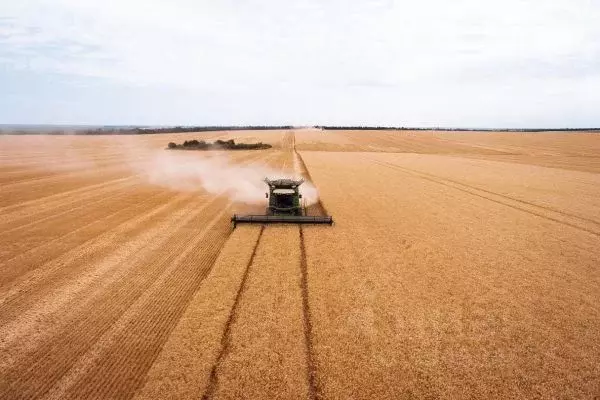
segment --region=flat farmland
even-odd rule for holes
[[[0,136],[0,399],[309,398],[347,399],[400,398],[598,398],[600,386],[600,135],[593,133],[522,133],[391,131],[335,131],[303,130],[220,132],[132,136]],[[333,214],[335,226],[239,226],[233,230],[228,219],[234,212],[262,212],[264,205],[249,202],[236,188],[266,173],[303,176],[319,190],[319,201],[310,212]],[[231,139],[242,142],[272,143],[271,150],[221,153],[163,150],[169,141]]]

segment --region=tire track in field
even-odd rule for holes
[[[303,228],[301,225],[299,228],[300,246],[301,258],[300,262],[301,272],[301,280],[300,284],[302,292],[303,318],[304,336],[306,349],[307,371],[307,377],[309,392],[309,399],[322,399],[320,386],[317,375],[317,370],[314,346],[314,340],[312,318],[309,301],[308,268]]]
[[[579,219],[596,225],[600,225],[597,221],[574,215],[567,212],[556,210],[549,207],[539,205],[484,189],[479,188],[455,181],[403,167],[393,164],[373,159],[366,157],[371,161],[377,164],[406,173],[410,175],[461,191],[465,193],[503,205],[544,219],[577,229],[592,234],[596,236],[600,236],[600,230],[591,229],[587,227],[579,225],[572,221],[566,221],[562,218]],[[496,199],[488,195],[500,197],[502,199]],[[559,214],[555,216],[547,213]],[[526,208],[530,206],[533,210]]]
[[[300,154],[296,150],[294,141],[294,151],[295,167],[301,175],[303,177],[309,182],[310,182],[316,187],[308,170]],[[326,209],[319,197],[315,203],[306,207],[306,212],[310,215],[327,216],[328,214]]]
[[[263,250],[261,246],[264,239],[265,226],[263,225],[256,241],[249,261],[246,268],[227,321],[221,341],[221,348],[209,376],[209,381],[202,398],[211,399],[218,395],[223,388],[219,386],[227,382],[230,387],[236,380],[230,381],[226,376],[235,377],[235,365],[243,361],[229,361],[230,357],[235,359],[235,354],[230,353],[236,349],[234,341],[247,340],[252,337],[244,336],[241,340],[234,331],[241,325],[248,322],[240,312],[250,305],[244,304],[246,296],[252,297],[251,291],[257,292],[251,285],[253,277],[260,271],[253,269],[260,264]],[[301,380],[305,379],[307,394],[310,399],[321,398],[316,379],[316,369],[314,359],[312,343],[312,323],[308,301],[308,279],[306,259],[302,229],[297,227],[299,252],[294,255],[300,257],[297,266],[294,266],[294,276],[290,282],[292,286],[296,285],[297,291],[293,295],[297,300],[297,310],[294,306],[294,314],[298,314],[298,336],[294,337],[301,358],[306,358],[298,367],[304,370],[303,372],[298,371],[302,376]],[[285,160],[294,155],[292,150]],[[224,378],[223,383],[218,382],[220,376]],[[277,353],[281,358],[284,354]],[[240,347],[238,351],[245,352]],[[275,363],[272,367],[277,368]],[[239,346],[243,346],[243,341]],[[263,257],[262,262],[266,261]]]
[[[236,298],[243,303],[243,298],[240,294],[242,283],[246,275],[245,287],[251,284],[246,280],[253,278],[246,269],[256,261],[257,246],[261,246],[265,239],[259,239],[263,226],[252,228],[246,232],[244,228],[235,229],[223,245],[219,255],[211,269],[215,269],[207,277],[193,297],[177,325],[144,378],[143,384],[136,393],[136,398],[193,398],[200,397],[208,386],[209,379],[216,379],[218,356],[222,353],[229,334],[225,333],[227,324],[232,325],[232,312]],[[239,303],[235,308],[235,315],[244,314]],[[277,151],[276,165],[281,163],[282,154]],[[168,389],[173,387],[174,381],[179,382],[175,391]],[[223,365],[218,372],[223,374]],[[252,232],[251,237],[245,234]],[[198,341],[198,337],[202,337],[202,341]]]
[[[600,226],[600,222],[596,220],[584,217],[548,206],[538,204],[500,193],[492,191],[476,186],[448,178],[404,167],[391,163],[386,164],[402,169],[403,169],[427,176],[433,179],[437,179],[478,191],[480,191],[495,196],[502,197],[502,198],[529,206],[564,215],[564,216],[595,224]]]
[[[259,244],[265,228],[263,224],[261,228],[255,244],[250,258],[247,264],[238,290],[221,338],[221,348],[217,357],[211,369],[209,382],[205,391],[202,396],[202,400],[208,400],[213,398],[218,386],[218,371],[223,361],[229,353],[232,341],[231,335],[232,327],[238,317],[237,313],[240,300],[247,289],[247,284],[249,273],[254,261]]]
[[[165,247],[173,250],[169,253],[161,252],[157,261],[155,254],[150,254],[145,262],[139,263],[129,275],[127,280],[119,281],[104,290],[101,298],[94,299],[88,306],[90,312],[77,313],[78,318],[68,322],[64,329],[53,336],[54,340],[31,351],[3,376],[0,376],[0,397],[13,399],[39,397],[48,391],[69,369],[74,362],[85,354],[90,348],[143,294],[164,272],[165,267],[172,263],[188,246],[186,238],[192,232],[204,221],[209,220],[224,207],[216,198],[199,211],[194,218],[176,232]],[[199,233],[192,240],[197,242]],[[208,212],[202,212],[209,206]]]
[[[231,231],[228,222],[228,206],[220,211],[203,229],[195,242],[190,245],[169,264],[166,271],[93,347],[71,370],[74,374],[67,374],[59,385],[61,387],[50,397],[57,398],[130,398],[141,385],[148,371],[194,295],[210,271]]]
[[[300,253],[301,257],[300,262],[302,302],[303,322],[307,365],[306,367],[309,392],[309,399],[314,400],[322,398],[320,386],[317,375],[316,355],[314,347],[314,340],[312,318],[309,299],[308,270],[307,256],[304,235],[304,231],[302,225],[299,226],[300,248]],[[299,171],[309,182],[313,182],[307,167],[304,161],[299,153],[296,149],[294,136],[293,144],[294,156],[297,160],[296,164]],[[314,205],[315,211],[323,215],[328,215],[319,197],[318,202]]]

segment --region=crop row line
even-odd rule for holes
[[[23,252],[17,254],[1,263],[0,267],[3,270],[0,276],[0,287],[4,287],[19,277],[42,267],[57,254],[64,254],[87,243],[91,240],[107,232],[110,232],[111,222],[116,219],[118,223],[122,217],[126,218],[124,222],[119,223],[117,226],[124,224],[129,219],[128,215],[133,210],[139,209],[143,210],[146,205],[158,197],[163,201],[167,194],[157,195],[146,198],[140,197],[141,201],[124,208],[111,212],[107,215],[97,217],[90,222],[78,228],[53,239],[44,242]],[[87,239],[85,233],[90,231],[93,238]]]
[[[123,170],[118,173],[106,174],[93,174],[86,177],[77,177],[63,178],[59,175],[48,182],[43,182],[39,184],[30,184],[26,183],[17,187],[9,188],[3,188],[0,197],[0,205],[7,207],[20,204],[45,197],[74,190],[97,183],[103,183],[111,179],[130,178],[133,174],[126,170]]]
[[[85,168],[79,168],[74,170],[68,171],[59,175],[54,174],[48,175],[36,176],[6,183],[0,185],[3,189],[10,189],[16,186],[17,187],[25,185],[30,185],[37,186],[44,185],[52,181],[63,180],[75,178],[83,178],[94,175],[96,171]],[[115,173],[123,170],[123,168],[116,163],[114,167],[110,167],[110,172]],[[65,164],[61,164],[60,168],[69,169]],[[108,168],[103,168],[105,173],[109,172]],[[97,166],[94,162],[94,166],[97,167]],[[61,172],[58,170],[54,172]]]
[[[148,193],[141,189],[135,191],[133,195],[123,198],[108,196],[100,202],[99,206],[91,208],[81,208],[72,212],[65,218],[60,218],[56,221],[51,220],[36,224],[29,225],[29,229],[13,231],[12,233],[0,234],[0,239],[8,245],[1,250],[4,260],[0,265],[7,265],[17,258],[21,259],[32,254],[39,253],[45,249],[52,249],[56,253],[55,244],[64,244],[68,238],[77,237],[88,230],[96,222],[113,216],[118,212],[136,205],[147,200],[168,195],[165,191],[160,192]],[[44,254],[48,254],[47,250]]]
[[[143,223],[147,221],[154,221],[162,219],[183,202],[191,202],[190,195],[179,195],[164,203],[166,195],[153,197],[125,209],[99,221],[95,221],[91,224],[103,223],[107,229],[89,237],[83,236],[79,244],[68,251],[64,252],[59,256],[46,262],[33,259],[38,267],[25,276],[17,283],[12,284],[5,295],[0,298],[0,306],[5,303],[9,303],[18,297],[30,297],[36,285],[45,285],[49,282],[61,282],[61,273],[71,276],[78,271],[75,265],[93,265],[97,258],[103,257],[107,249],[120,243],[128,237],[137,234],[146,228]],[[113,220],[118,216],[125,216],[123,220]],[[1,314],[7,311],[0,308]]]
[[[578,216],[570,213],[539,205],[484,189],[419,171],[414,170],[394,164],[369,158],[369,159],[377,164],[393,169],[401,171],[423,179],[455,189],[474,196],[478,197],[521,211],[543,218],[547,220],[584,231],[592,234],[596,236],[600,236],[600,232],[577,224],[574,222],[566,221],[559,218],[564,217],[582,220],[596,225],[600,225],[597,221]],[[557,216],[549,215],[543,211],[558,214]],[[496,199],[488,195],[496,196],[501,199]],[[527,208],[522,205],[533,208],[533,210]]]
[[[214,212],[203,213],[208,204],[198,210],[199,221],[191,220],[174,234],[166,246],[172,250],[157,261],[150,252],[146,258],[153,263],[142,262],[135,266],[135,271],[129,274],[126,280],[118,281],[113,287],[105,288],[103,297],[96,299],[87,307],[95,312],[87,313],[81,312],[64,329],[62,333],[56,336],[57,340],[45,346],[39,347],[29,355],[28,359],[20,363],[27,371],[21,371],[18,367],[8,372],[7,376],[11,381],[9,385],[0,385],[7,388],[7,397],[14,398],[44,395],[69,369],[74,361],[86,354],[90,347],[141,297],[148,287],[165,273],[165,267],[174,263],[189,244],[185,237],[203,221],[215,216]],[[215,197],[210,203],[215,211],[221,210],[222,206]],[[199,232],[191,242],[196,243],[203,233]],[[129,282],[136,282],[132,286]]]
[[[11,205],[0,207],[0,211],[2,214],[2,223],[6,217],[11,216],[11,212],[16,215],[27,214],[31,212],[30,208],[34,210],[46,210],[57,205],[64,205],[66,200],[70,200],[69,204],[83,197],[75,197],[80,194],[84,194],[86,198],[93,195],[97,192],[102,192],[107,186],[116,185],[133,179],[135,176],[117,178],[102,182],[83,186],[79,188],[49,195]]]
[[[126,276],[124,280],[116,280],[112,287],[102,283],[96,290],[100,297],[86,296],[87,301],[84,307],[96,313],[86,313],[82,308],[71,313],[71,318],[65,319],[62,332],[53,335],[59,340],[27,352],[29,359],[21,359],[20,364],[9,371],[10,393],[42,394],[48,391],[55,381],[64,375],[77,359],[88,353],[90,346],[97,341],[98,335],[102,335],[144,292],[146,288],[162,276],[166,278],[165,271],[171,265],[176,265],[182,259],[175,256],[184,253],[190,242],[185,236],[197,231],[199,226],[208,226],[202,222],[208,220],[217,213],[221,217],[224,212],[222,203],[215,201],[221,198],[215,196],[212,201],[200,207],[191,209],[192,213],[186,212],[178,213],[185,217],[184,225],[179,224],[176,235],[169,235],[170,229],[163,233],[170,236],[169,241],[161,246],[172,249],[171,253],[157,260],[152,249],[157,246],[148,246],[149,250],[143,259],[138,259],[134,266],[133,271]],[[229,225],[225,219],[221,218],[223,227],[220,235],[225,238],[217,242],[225,241],[229,231]],[[211,228],[210,222],[208,227],[195,235],[191,243],[197,243]],[[221,247],[208,244],[204,250],[211,248],[213,253],[218,254]],[[32,368],[42,372],[42,378],[31,373]],[[180,285],[165,285],[177,291]],[[204,212],[207,206],[213,204],[210,212]],[[187,282],[186,275],[179,282]],[[129,264],[124,261],[120,263],[124,266]],[[29,364],[31,369],[23,371]],[[127,282],[134,282],[133,287]],[[134,256],[140,254],[134,251]],[[85,329],[91,326],[93,330]]]
[[[229,207],[224,207],[204,227],[194,240],[173,261],[166,265],[165,271],[126,312],[122,317],[96,344],[90,353],[97,353],[98,357],[90,357],[89,353],[83,358],[90,369],[83,375],[80,368],[73,368],[80,376],[78,381],[69,392],[70,396],[76,398],[129,398],[141,385],[147,372],[160,352],[169,335],[204,279],[210,271],[230,233],[229,227],[224,216]],[[214,229],[217,223],[220,228]],[[117,345],[108,346],[111,342]],[[99,353],[104,353],[100,359]]]
[[[57,205],[53,208],[45,208],[41,210],[37,207],[32,210],[28,208],[27,212],[15,213],[12,218],[8,218],[2,222],[7,225],[10,223],[14,227],[3,230],[3,234],[7,234],[16,231],[22,230],[33,225],[37,225],[48,220],[58,219],[62,219],[63,216],[72,214],[75,211],[88,208],[91,206],[102,203],[113,197],[115,193],[128,190],[136,184],[130,180],[118,184],[111,188],[108,188],[96,194],[90,194],[89,196],[77,197],[70,201]]]
[[[20,259],[28,254],[35,254],[31,252],[39,252],[47,248],[53,249],[54,254],[59,250],[55,245],[66,238],[72,237],[76,240],[74,246],[63,252],[64,256],[64,262],[71,259],[72,255],[64,253],[74,249],[78,246],[85,246],[86,253],[93,249],[93,246],[89,246],[90,240],[101,239],[107,239],[100,235],[109,234],[113,234],[119,231],[114,229],[114,223],[110,220],[119,216],[125,216],[130,214],[131,208],[138,209],[148,209],[144,204],[158,195],[155,195],[148,199],[144,199],[143,203],[138,203],[124,209],[120,209],[100,219],[95,220],[77,229],[43,244],[43,248],[33,248],[10,259],[5,261],[0,265],[4,266],[8,263],[19,258],[18,267],[22,269],[29,265],[25,260]],[[166,205],[149,213],[120,222],[117,226],[124,226],[129,227],[129,223],[135,222],[142,217],[142,221],[160,211],[170,203],[184,199],[189,199],[191,195],[179,195],[176,199],[172,200]],[[79,240],[86,237],[82,235],[86,228],[94,232],[93,226],[101,223],[106,228],[87,240]],[[37,268],[42,267],[46,267],[45,263],[40,263],[39,259],[31,260]],[[162,198],[169,193],[161,193]],[[113,227],[111,230],[107,228]]]
[[[51,211],[59,207],[64,207],[93,197],[99,193],[103,195],[106,186],[118,185],[134,179],[143,173],[137,173],[127,177],[121,177],[100,183],[88,185],[79,188],[41,197],[16,204],[0,207],[0,223],[4,223],[13,222],[23,217],[30,217],[33,215],[37,215],[43,212]],[[260,158],[253,154],[241,156],[241,160],[248,160]],[[76,196],[80,194],[84,194],[81,196]]]
[[[177,224],[186,223],[196,215],[194,211],[204,209],[195,207],[195,203],[185,196],[162,206],[151,215],[139,217],[127,223],[119,235],[102,235],[97,241],[100,245],[90,253],[84,250],[80,254],[71,257],[70,262],[52,273],[47,274],[33,282],[25,283],[23,290],[18,290],[0,309],[4,320],[11,321],[3,324],[0,333],[13,331],[19,333],[6,334],[3,346],[27,334],[31,345],[40,340],[39,335],[28,333],[33,327],[26,321],[35,320],[39,325],[49,319],[67,303],[71,303],[69,313],[74,314],[83,309],[96,296],[101,294],[109,284],[126,278],[131,265],[141,261],[168,239],[169,232],[176,228]],[[98,258],[113,245],[123,241],[131,244],[127,247],[123,247],[98,261],[93,260],[94,253]],[[180,216],[169,211],[179,206],[182,201],[189,201]],[[125,238],[127,232],[135,235],[133,241]],[[151,223],[160,222],[150,230],[145,222]],[[26,329],[16,328],[23,325]],[[63,316],[63,320],[69,319]]]
[[[0,310],[5,318],[28,315],[24,310],[52,289],[46,283],[51,282],[57,287],[65,282],[73,281],[74,285],[69,282],[67,291],[71,296],[81,290],[81,286],[98,280],[113,269],[108,270],[102,265],[95,265],[94,258],[100,257],[106,249],[112,245],[126,242],[131,243],[131,237],[137,238],[134,247],[129,246],[108,257],[102,264],[110,264],[110,260],[123,255],[133,254],[137,257],[153,246],[147,243],[157,244],[157,238],[171,231],[173,224],[180,223],[179,215],[187,220],[198,213],[199,209],[195,207],[190,195],[185,194],[178,196],[167,203],[151,211],[137,216],[94,238],[93,242],[89,240],[79,247],[77,253],[69,252],[64,254],[49,265],[40,266],[41,273],[13,287],[5,297],[0,304],[6,303]],[[84,267],[90,271],[75,281],[71,277]],[[148,234],[148,223],[160,223]],[[183,201],[187,202],[188,206],[174,213],[173,209],[179,208]],[[136,206],[136,210],[146,210],[144,202]],[[37,283],[43,286],[34,292],[34,288]],[[41,309],[35,308],[39,311],[46,310],[48,306]],[[165,216],[170,217],[165,223]]]

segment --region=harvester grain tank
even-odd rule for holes
[[[268,185],[270,191],[265,194],[269,202],[264,215],[240,215],[234,214],[231,220],[234,227],[239,223],[256,223],[260,224],[281,223],[304,224],[333,224],[333,218],[330,216],[317,216],[307,215],[306,208],[302,203],[302,195],[299,190],[300,185],[305,181],[302,179],[297,180],[291,179],[272,179],[265,178],[264,182]]]

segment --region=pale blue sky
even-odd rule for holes
[[[321,0],[288,1],[109,0],[1,0],[0,5],[0,123],[111,124],[284,124],[307,125],[319,124],[494,127],[600,127],[600,1],[570,0],[538,1],[516,0],[333,1]]]

